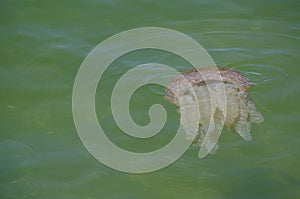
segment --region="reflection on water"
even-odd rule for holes
[[[299,65],[299,4],[297,0],[279,1],[245,1],[241,0],[225,1],[218,0],[208,1],[140,1],[135,0],[117,1],[71,1],[50,2],[38,1],[13,1],[1,2],[1,66],[0,80],[1,98],[0,182],[0,198],[175,198],[296,198],[299,194],[299,123],[299,111],[298,100],[300,96]],[[156,26],[174,29],[189,35],[202,44],[212,56],[217,65],[239,70],[256,84],[249,91],[257,108],[264,116],[265,122],[250,129],[254,142],[245,143],[235,135],[226,131],[220,136],[221,148],[218,153],[200,161],[196,158],[199,148],[192,147],[176,162],[163,170],[143,175],[132,175],[120,173],[106,167],[91,157],[81,144],[73,124],[71,109],[71,95],[74,78],[81,63],[88,52],[104,39],[123,30],[145,26]],[[133,139],[121,132],[112,120],[110,108],[110,97],[113,86],[119,77],[131,68],[138,64],[153,62],[170,65],[179,71],[190,69],[190,65],[174,55],[158,51],[152,52],[145,51],[133,53],[118,60],[107,70],[99,85],[96,105],[99,121],[104,123],[110,134],[108,136],[120,146],[135,151],[147,151],[159,148],[170,141],[178,124],[176,108],[163,100],[164,88],[152,85],[139,89],[132,98],[131,113],[134,120],[139,124],[148,124],[148,107],[155,103],[162,103],[168,111],[168,121],[160,134],[148,140]]]

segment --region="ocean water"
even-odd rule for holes
[[[24,1],[1,1],[0,6],[0,44],[0,107],[0,198],[171,198],[238,199],[243,198],[256,199],[298,198],[300,194],[300,150],[300,110],[299,106],[300,94],[300,11],[300,3],[296,0],[279,1],[275,0],[259,1],[234,0],[172,1],[119,0],[105,1]],[[115,34],[129,29],[148,26],[169,28],[186,34],[200,43],[207,50],[218,66],[233,68],[242,72],[255,84],[250,90],[250,96],[266,120],[261,124],[252,126],[251,133],[253,138],[253,142],[245,142],[239,136],[224,129],[219,142],[220,147],[216,154],[210,155],[203,159],[197,157],[199,148],[193,146],[179,159],[168,167],[151,173],[139,174],[123,173],[110,168],[97,161],[84,147],[77,133],[72,116],[72,89],[77,72],[84,59],[93,48],[102,41]],[[176,107],[163,99],[164,90],[162,86],[151,84],[139,88],[132,97],[130,104],[130,110],[133,120],[141,126],[149,123],[148,109],[153,104],[160,103],[166,108],[168,115],[166,125],[159,134],[150,139],[138,139],[125,135],[114,122],[110,106],[110,99],[113,87],[119,78],[127,71],[140,64],[152,62],[166,64],[181,72],[192,67],[189,63],[173,54],[157,50],[148,49],[130,53],[121,57],[110,65],[99,82],[96,97],[96,108],[98,119],[110,139],[120,147],[137,152],[146,152],[158,149],[169,142],[179,124],[179,116],[176,111]]]

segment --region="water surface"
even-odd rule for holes
[[[116,1],[23,1],[1,1],[0,11],[1,35],[0,73],[1,105],[0,124],[0,194],[1,198],[203,198],[207,199],[232,198],[297,198],[300,194],[299,148],[300,144],[299,132],[300,111],[299,107],[300,93],[299,69],[300,37],[300,4],[297,0],[279,1],[214,0],[194,1],[144,1],[138,0]],[[153,173],[137,175],[121,173],[105,166],[94,159],[83,146],[77,134],[72,117],[71,102],[72,88],[77,71],[86,55],[101,41],[124,30],[147,26],[155,26],[173,29],[189,35],[205,47],[218,65],[237,69],[247,76],[256,84],[250,91],[251,97],[265,119],[264,123],[252,127],[251,131],[253,138],[253,142],[245,142],[237,135],[224,130],[220,140],[220,148],[218,152],[202,160],[197,159],[198,148],[192,147],[177,161],[168,167]],[[163,100],[164,88],[157,85],[150,85],[142,87],[134,94],[131,103],[131,113],[134,120],[141,125],[146,125],[149,121],[147,109],[154,103],[162,103],[168,112],[168,121],[160,134],[148,140],[135,139],[125,135],[114,123],[110,108],[110,96],[114,85],[120,76],[138,64],[154,62],[170,65],[179,71],[183,71],[191,67],[188,63],[172,54],[154,50],[145,50],[128,54],[115,61],[105,73],[97,89],[96,104],[99,121],[112,140],[121,147],[138,152],[144,152],[157,149],[170,141],[178,124],[179,117],[174,106]]]

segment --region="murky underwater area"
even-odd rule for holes
[[[300,94],[300,57],[300,4],[297,0],[277,1],[214,0],[194,1],[146,1],[142,0],[110,1],[17,1],[0,2],[0,44],[0,108],[0,198],[161,198],[195,198],[216,199],[225,198],[236,199],[297,198],[300,194],[300,155],[299,151],[300,141],[300,110],[299,106]],[[96,160],[83,146],[76,131],[72,115],[72,89],[76,74],[82,62],[89,52],[100,42],[113,35],[128,29],[147,26],[162,27],[176,30],[188,35],[200,43],[210,54],[217,65],[237,70],[249,78],[255,85],[249,89],[250,98],[255,102],[256,109],[264,116],[264,123],[251,125],[252,142],[246,142],[236,134],[224,129],[220,138],[218,152],[202,159],[198,158],[199,147],[191,146],[187,152],[173,164],[159,171],[143,174],[132,174],[122,173],[105,166]],[[179,115],[176,107],[164,99],[165,88],[158,85],[150,84],[139,88],[134,94],[130,102],[130,112],[133,119],[138,125],[147,125],[149,121],[148,111],[151,105],[159,103],[164,106],[168,114],[167,121],[161,132],[152,138],[142,139],[130,137],[120,130],[113,120],[110,104],[112,89],[119,78],[127,71],[142,63],[159,63],[168,65],[179,71],[189,70],[192,66],[180,57],[168,52],[148,49],[129,53],[121,57],[110,65],[99,82],[96,97],[96,109],[99,122],[110,139],[118,146],[134,152],[147,152],[159,149],[168,143],[175,136],[179,123]]]

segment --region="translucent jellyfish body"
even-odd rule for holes
[[[202,67],[202,68],[191,70],[175,77],[167,87],[166,91],[168,95],[164,97],[172,103],[179,106],[179,112],[181,115],[181,124],[187,135],[187,139],[193,139],[194,143],[200,145],[201,149],[199,155],[203,157],[208,153],[214,151],[218,148],[217,141],[222,131],[223,125],[239,134],[244,140],[248,141],[252,140],[250,132],[251,123],[259,123],[263,122],[263,116],[257,111],[255,106],[250,98],[247,90],[252,84],[247,78],[236,70],[223,68],[209,67]],[[195,123],[198,123],[197,128],[197,135],[192,135],[188,132],[195,132],[190,129],[195,127]],[[200,154],[202,149],[202,155]],[[200,113],[200,115],[195,115]]]

